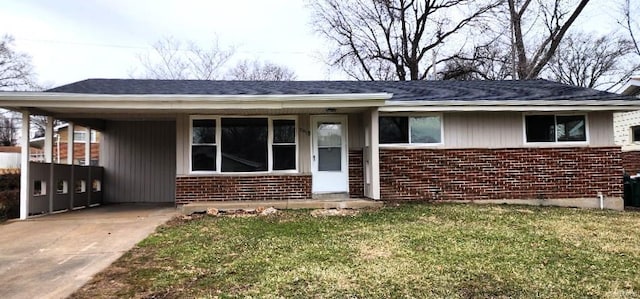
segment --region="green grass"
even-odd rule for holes
[[[640,298],[640,213],[512,206],[482,206],[476,205],[429,204],[425,205],[404,205],[360,212],[357,216],[313,218],[308,211],[287,211],[274,216],[249,218],[203,217],[187,221],[176,220],[162,227],[76,293],[75,298],[115,297],[166,298],[182,297],[227,298],[241,297],[284,298],[478,298],[535,297],[554,298],[571,297]]]

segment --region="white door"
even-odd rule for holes
[[[347,130],[347,121],[346,116],[311,116],[312,134],[312,193],[337,193],[348,192],[348,169],[347,138],[346,134]]]

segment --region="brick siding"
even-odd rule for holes
[[[363,161],[363,149],[349,149],[349,196],[352,198],[364,198],[364,184]]]
[[[600,191],[606,196],[622,197],[622,161],[620,147],[604,147],[602,148],[578,148],[482,149],[441,150],[423,149],[380,149],[381,197],[385,200],[433,200],[444,199],[448,200],[463,199],[469,200],[498,199],[574,198],[593,197]]]
[[[622,152],[622,162],[623,168],[625,172],[631,175],[634,175],[640,172],[640,151],[630,151],[628,152]]]
[[[176,204],[182,204],[199,201],[251,200],[274,200],[307,199],[311,198],[311,175],[267,175],[245,176],[231,176],[222,175],[218,176],[185,176],[176,178]]]

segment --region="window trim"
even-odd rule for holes
[[[405,113],[380,113],[378,117],[378,127],[380,124],[379,117],[405,117],[409,118],[414,117],[439,117],[440,121],[440,143],[411,143],[411,122],[408,118],[408,132],[409,143],[380,143],[379,140],[380,137],[378,135],[378,141],[379,147],[384,148],[398,147],[405,148],[423,148],[440,147],[445,144],[444,131],[444,120],[443,113],[409,113],[403,112]]]
[[[640,140],[634,140],[634,128],[639,128],[640,130],[640,125],[632,125],[630,126],[629,127],[629,138],[630,144],[640,144]]]
[[[573,146],[582,146],[589,145],[590,141],[590,133],[588,113],[582,113],[578,112],[572,113],[565,113],[543,112],[528,112],[522,114],[522,128],[523,144],[529,146],[542,147],[546,146],[550,147]],[[555,134],[555,141],[549,142],[527,142],[526,125],[526,116],[530,115],[549,115],[554,116],[554,129],[557,124],[557,116],[583,116],[585,121],[585,141],[558,141],[557,134]]]
[[[265,115],[190,115],[189,118],[188,152],[189,174],[217,174],[221,175],[246,174],[260,174],[283,173],[299,173],[299,125],[298,116],[294,115],[277,115],[273,116]],[[222,118],[266,118],[268,131],[267,138],[267,162],[268,166],[267,171],[245,172],[222,172],[222,146],[221,142],[222,134]],[[216,156],[216,171],[204,170],[193,170],[192,160],[193,138],[193,120],[198,120],[201,119],[216,120],[215,136]],[[295,128],[295,169],[283,170],[273,170],[273,120],[293,120]]]

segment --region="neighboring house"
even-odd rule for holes
[[[52,149],[53,161],[57,163],[63,163],[67,161],[68,155],[68,124],[64,124],[54,127],[54,135]],[[74,131],[74,164],[83,165],[85,164],[85,146],[87,139],[87,131],[85,127],[79,126],[75,126]],[[90,138],[91,143],[90,148],[90,165],[98,165],[99,163],[100,132],[91,129]],[[45,136],[31,139],[30,143],[33,148],[44,149],[44,144]]]
[[[621,150],[613,139],[613,112],[640,110],[640,101],[630,97],[542,80],[508,81],[297,81],[285,82],[89,79],[41,92],[0,92],[0,107],[15,110],[34,110],[101,131],[101,163],[104,175],[104,201],[109,202],[173,202],[180,204],[204,201],[309,199],[336,196],[390,200],[497,200],[503,202],[531,202],[575,206],[597,206],[597,195],[604,195],[606,207],[621,208],[622,184]],[[56,180],[34,169],[29,179]]]
[[[634,175],[640,173],[640,110],[630,112],[620,113],[614,113],[615,143],[620,146],[623,152],[622,156],[623,162],[623,167],[625,172]],[[619,91],[622,95],[640,97],[640,77],[635,78],[630,78]]]
[[[19,169],[20,167],[21,147],[15,146],[0,146],[0,169]],[[35,148],[30,148],[30,161],[43,161],[44,154],[43,151]]]

